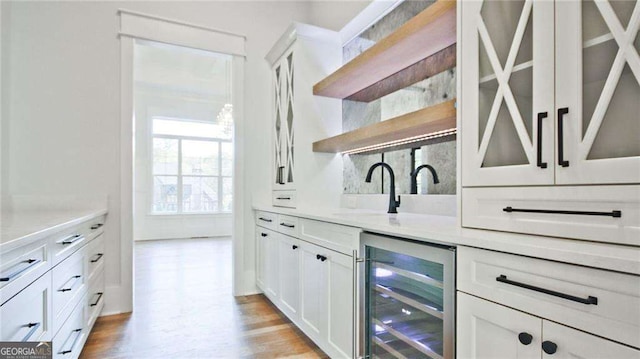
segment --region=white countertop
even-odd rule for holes
[[[91,219],[106,214],[107,208],[95,208],[97,209],[35,210],[3,211],[0,217],[0,253],[7,251],[14,247],[24,245],[40,239],[58,231],[74,226]]]
[[[369,210],[331,209],[291,209],[266,205],[254,205],[253,209],[312,219],[360,228],[366,231],[421,241],[475,247],[592,267],[612,270],[640,275],[640,248],[627,246],[567,239],[463,228],[458,226],[456,217],[405,213],[393,214]]]

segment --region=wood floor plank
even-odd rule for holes
[[[233,297],[231,293],[231,239],[208,239],[147,241],[135,243],[136,271],[136,291],[134,312],[101,317],[97,321],[80,356],[81,359],[122,359],[169,358],[173,359],[220,358],[328,358],[325,354],[262,295]]]

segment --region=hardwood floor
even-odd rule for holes
[[[102,317],[98,319],[80,356],[81,359],[106,358],[254,358],[326,358],[327,356],[300,331],[262,295],[233,297],[231,293],[231,240],[227,238],[215,239],[168,240],[137,242],[135,246],[135,304],[133,313]]]

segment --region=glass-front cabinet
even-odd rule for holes
[[[447,248],[403,241],[387,237],[364,234],[364,244],[365,262],[363,327],[364,335],[364,358],[454,358],[453,321],[454,310],[453,299],[454,282],[453,265],[454,250]]]
[[[640,1],[632,0],[572,1],[520,0],[461,1],[461,78],[463,83],[459,109],[462,115],[463,187],[479,186],[640,183],[640,35]]]
[[[272,69],[273,87],[273,102],[274,148],[273,189],[277,190],[294,189],[294,87],[294,58],[293,49],[289,49],[274,65]]]

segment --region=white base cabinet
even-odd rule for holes
[[[458,328],[457,332],[458,358],[497,359],[528,359],[553,358],[570,359],[574,358],[595,359],[609,358],[614,359],[636,359],[640,357],[640,350],[636,349],[528,314],[460,292],[458,292]]]
[[[353,252],[344,247],[345,243],[353,244],[353,250],[357,249],[360,229],[287,216],[270,214],[265,212],[258,212],[256,218],[273,219],[273,222],[257,221],[256,233],[257,247],[257,283],[267,297],[331,358],[351,358],[354,354],[354,327],[356,319],[354,311],[355,296],[354,287],[356,281]],[[298,226],[313,230],[300,235],[306,239],[291,237],[298,233]],[[287,234],[276,232],[264,227],[272,223],[284,223],[289,226],[275,226],[276,230]],[[343,251],[335,251],[340,247]]]

